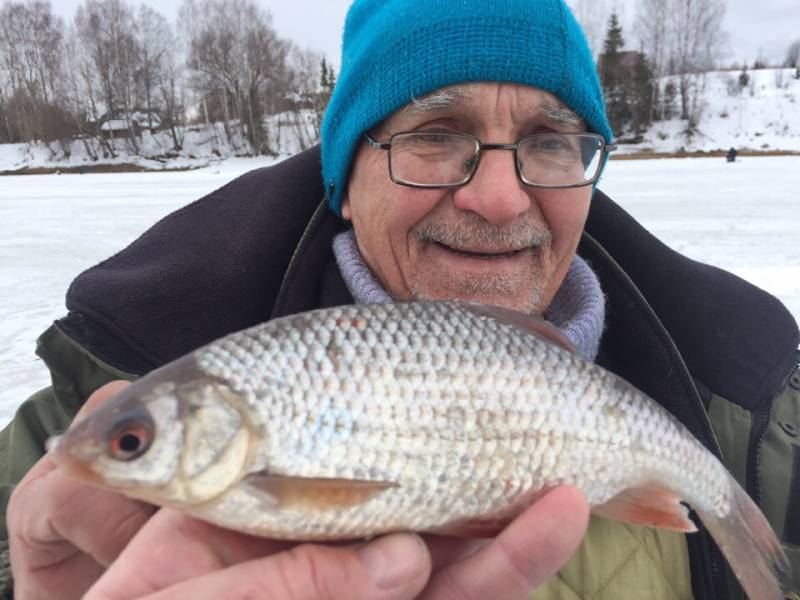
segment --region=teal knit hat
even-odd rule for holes
[[[438,89],[460,83],[480,81],[515,82],[549,91],[582,117],[591,131],[601,134],[610,144],[612,134],[605,112],[602,91],[588,44],[580,27],[563,0],[354,0],[345,23],[341,71],[324,118],[321,135],[323,175],[327,199],[333,211],[339,213],[354,152],[362,135],[401,107]]]

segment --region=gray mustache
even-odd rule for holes
[[[477,215],[469,216],[465,215],[456,222],[423,222],[416,228],[415,235],[421,241],[431,241],[457,248],[466,248],[477,245],[492,245],[512,249],[518,249],[528,247],[536,247],[550,243],[552,239],[552,233],[544,224],[531,218],[517,221],[510,225],[498,225],[487,222]]]

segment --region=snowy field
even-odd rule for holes
[[[24,176],[0,177],[0,357],[5,379],[0,389],[0,426],[7,422],[20,402],[49,383],[46,368],[34,354],[36,336],[64,312],[64,293],[75,275],[128,244],[160,217],[218,187],[243,172],[263,165],[263,161],[234,159],[214,167],[190,172]],[[640,161],[612,161],[600,187],[670,245],[693,258],[730,270],[776,295],[800,319],[800,157],[745,158],[732,165],[721,159],[679,159]]]

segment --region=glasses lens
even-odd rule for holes
[[[518,153],[519,170],[525,183],[546,187],[558,187],[583,185],[592,181],[597,175],[600,169],[603,152],[603,137],[591,134],[538,134],[527,137],[520,141]]]
[[[390,165],[393,178],[398,182],[416,185],[444,186],[461,184],[468,179],[475,164],[478,153],[478,142],[472,138],[456,134],[429,132],[400,133],[392,137],[390,153]]]

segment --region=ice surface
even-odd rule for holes
[[[8,421],[19,403],[49,383],[48,371],[34,353],[36,337],[54,320],[64,314],[64,296],[69,283],[78,273],[127,245],[159,218],[233,179],[236,175],[266,164],[258,159],[232,159],[211,168],[188,172],[25,176],[0,177],[0,360],[5,372],[0,398],[0,425]],[[600,186],[664,241],[690,257],[726,268],[775,294],[788,306],[796,318],[800,317],[800,157],[746,157],[731,165],[720,159],[672,159],[641,161],[612,161]]]

